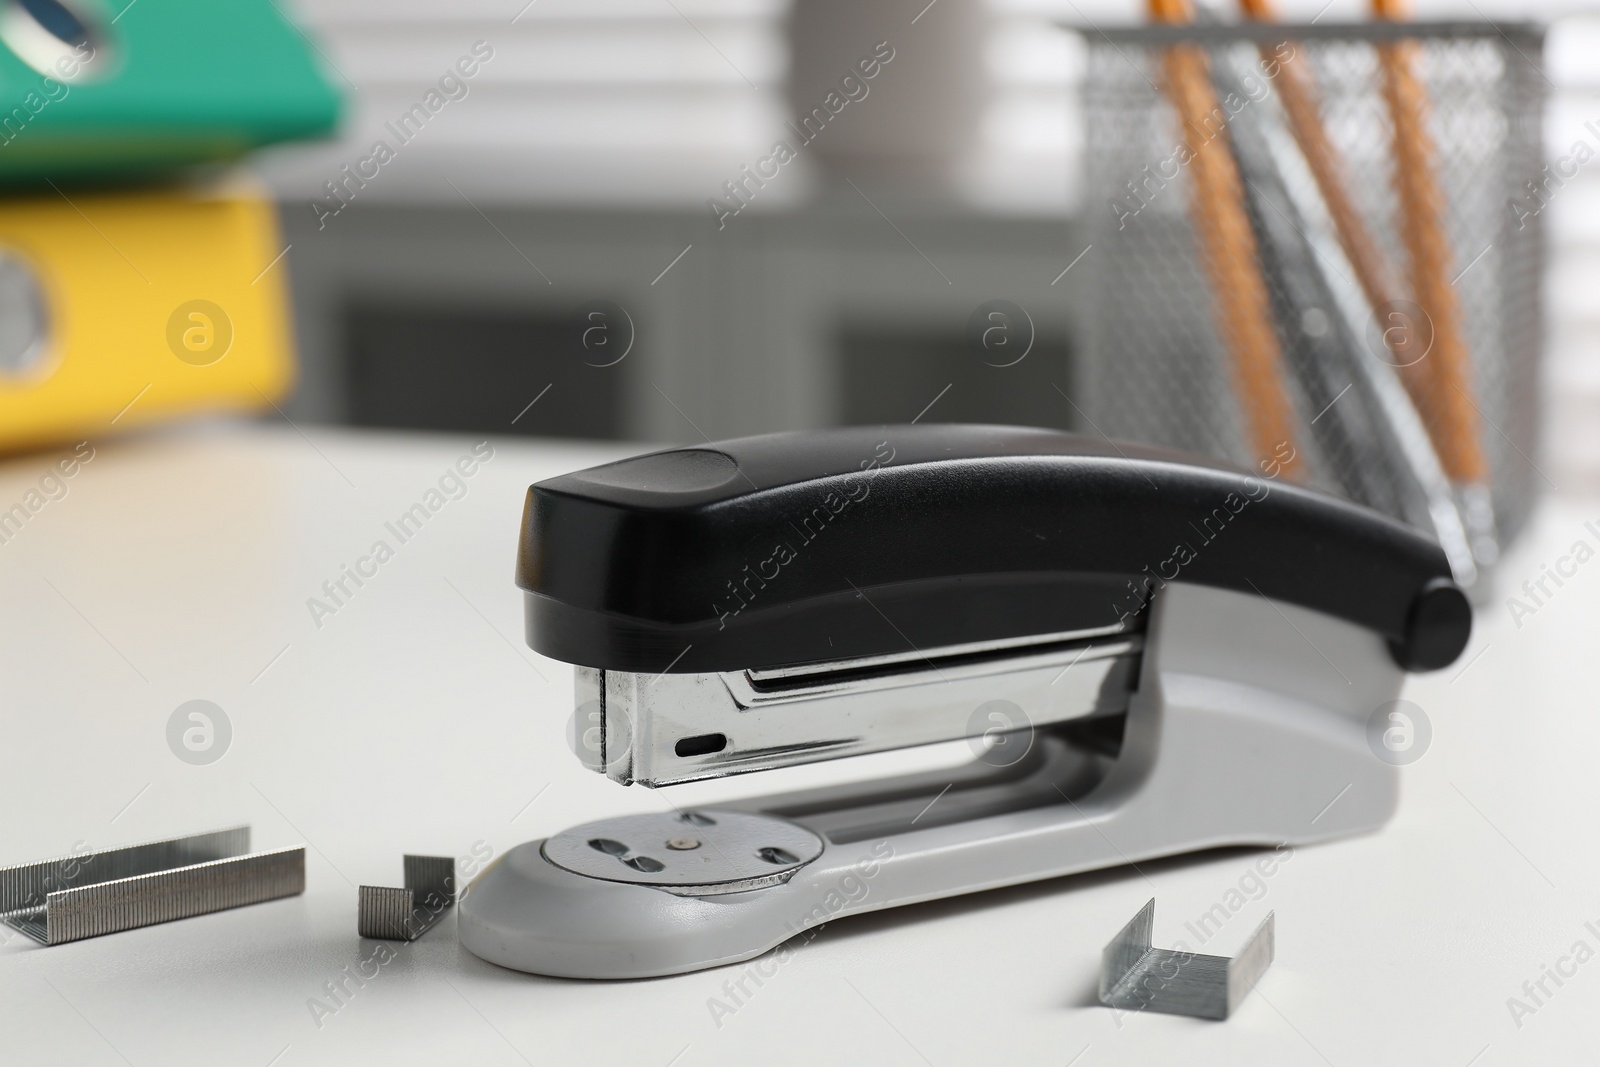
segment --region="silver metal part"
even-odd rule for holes
[[[647,886],[680,896],[707,896],[744,892],[780,884],[823,853],[823,841],[817,834],[793,822],[769,816],[722,810],[707,810],[617,817],[584,824],[559,833],[544,841],[543,855],[558,867],[589,878]]]
[[[967,643],[920,651],[916,650],[843,660],[768,669],[753,669],[742,672],[755,684],[801,679],[823,679],[843,669],[856,670],[867,668],[911,666],[916,667],[945,662],[954,658],[989,653],[1009,653],[1046,648],[1069,642],[1087,642],[1093,639],[1119,636],[1129,632],[1125,625],[1114,624],[1103,627]]]
[[[1227,1019],[1257,982],[1275,957],[1275,913],[1269,913],[1236,957],[1231,958],[1151,947],[1155,901],[1153,897],[1103,950],[1098,994],[1102,1004],[1125,1011],[1147,1010],[1219,1020]]]
[[[1461,483],[1453,486],[1453,496],[1464,523],[1474,559],[1481,568],[1489,568],[1498,561],[1500,553],[1500,539],[1497,527],[1491,490],[1489,486],[1481,484]]]
[[[603,706],[599,751],[585,756],[585,764],[624,784],[666,785],[982,735],[992,729],[992,720],[974,710],[995,705],[1010,707],[1022,726],[1036,727],[1125,710],[1136,677],[1143,636],[1114,627],[776,670],[647,675],[577,668],[578,704],[597,699]]]
[[[363,937],[391,940],[414,941],[434,925],[455,902],[455,861],[453,857],[424,856],[407,854],[403,858],[404,888],[361,885],[358,890],[358,934]]]
[[[43,907],[49,893],[81,885],[107,881],[243,854],[249,851],[250,830],[248,826],[237,826],[178,838],[141,843],[104,850],[78,852],[60,858],[0,869],[0,915]]]
[[[575,700],[574,737],[570,738],[571,746],[588,769],[601,773],[607,772],[606,746],[607,734],[603,700],[605,672],[594,668],[578,666],[574,668]],[[620,739],[614,735],[610,739],[614,746]]]
[[[50,324],[48,307],[38,275],[30,264],[12,250],[0,248],[0,379],[34,377],[46,369],[49,355]]]
[[[249,827],[239,827],[94,852],[0,870],[0,920],[44,945],[53,945],[298,894],[305,888],[304,847],[249,853]]]

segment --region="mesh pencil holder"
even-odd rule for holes
[[[1096,428],[1113,437],[1171,446],[1290,477],[1390,514],[1439,537],[1459,575],[1471,582],[1524,523],[1536,495],[1543,258],[1542,115],[1542,29],[1527,24],[1375,23],[1345,26],[1213,23],[1086,32],[1084,208],[1094,263],[1080,391]]]

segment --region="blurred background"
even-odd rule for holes
[[[1083,185],[1085,38],[1066,28],[1139,24],[1139,5],[1091,0],[941,0],[912,25],[925,0],[871,5],[813,0],[537,0],[304,0],[286,8],[314,37],[352,103],[337,145],[280,147],[252,162],[279,200],[286,236],[303,375],[285,410],[305,421],[672,441],[844,423],[910,420],[951,384],[927,418],[1080,426],[1083,420],[1048,385],[1074,379],[1095,255],[1059,276],[1087,242]],[[1545,218],[1548,244],[1547,421],[1552,479],[1600,482],[1600,376],[1589,358],[1600,326],[1600,167],[1564,187]],[[1562,156],[1600,113],[1600,16],[1571,3],[1419,3],[1416,18],[1542,18],[1554,23],[1541,64],[1552,85],[1545,125],[1546,155]],[[495,47],[465,100],[452,104],[336,216],[317,219],[327,186],[477,40]],[[749,198],[749,207],[719,227],[707,199],[735,204],[723,186],[761,159],[855,62],[885,38],[898,50],[865,99]],[[1030,313],[1038,338],[1024,363],[1003,373],[974,356],[967,321],[982,303],[1007,298]],[[614,302],[631,318],[635,349],[608,373],[596,373],[563,342],[591,301]],[[1313,0],[1285,5],[1283,17],[1344,23],[1366,18],[1364,4]],[[552,392],[513,425],[510,420],[548,383]]]
[[[39,24],[59,41],[98,41],[98,83],[62,81],[84,100],[139,70],[139,23],[170,12],[201,54],[274,45],[317,91],[284,83],[276,99],[236,100],[257,127],[194,156],[131,167],[113,153],[99,168],[71,169],[107,124],[76,133],[11,175],[20,192],[106,228],[78,197],[113,197],[120,185],[240,183],[271,210],[241,253],[241,293],[282,286],[285,365],[237,383],[226,406],[293,423],[672,443],[806,427],[913,420],[1012,422],[1158,438],[1235,458],[1237,411],[1200,432],[1143,432],[1118,398],[1175,382],[1159,365],[1114,389],[1119,335],[1149,351],[1138,332],[1170,297],[1198,310],[1163,343],[1207,347],[1206,296],[1106,245],[1122,227],[1116,200],[1140,174],[1113,172],[1107,149],[1157,101],[1160,52],[1115,36],[1148,20],[1141,5],[1100,0],[716,0],[304,0],[240,5],[287,29],[223,25],[194,2],[11,0],[0,35],[25,62]],[[1434,149],[1455,235],[1488,233],[1478,296],[1463,288],[1479,384],[1496,398],[1483,404],[1493,477],[1520,509],[1537,484],[1600,487],[1600,370],[1589,356],[1600,334],[1600,168],[1575,163],[1556,181],[1539,169],[1600,138],[1600,8],[1562,1],[1425,0],[1410,15],[1420,21],[1539,20],[1549,36],[1478,32],[1488,57],[1427,52],[1422,79],[1435,95]],[[1352,112],[1327,116],[1358,190],[1387,187],[1389,128]],[[1380,100],[1374,68],[1311,49],[1329,99],[1359,91]],[[1367,22],[1369,9],[1354,0],[1292,0],[1277,16],[1327,27]],[[173,300],[143,297],[171,335],[209,342],[210,319],[172,335]],[[156,95],[156,110],[214,94],[200,79]],[[1480,331],[1471,316],[1516,288],[1518,301]],[[263,319],[229,323],[241,347],[275,329]],[[30,389],[60,363],[41,357],[17,378]],[[1099,51],[1133,84],[1113,100]],[[1532,213],[1514,206],[1529,179],[1547,190]],[[15,435],[28,444],[84,431],[47,426]],[[1452,76],[1484,106],[1452,112]],[[297,121],[267,122],[298,91],[303,97]],[[1449,274],[1478,264],[1466,246],[1450,249]],[[0,167],[37,131],[23,128],[0,149]],[[1220,404],[1188,386],[1168,406]],[[1397,263],[1400,223],[1379,218]],[[112,412],[138,387],[138,375],[104,405]],[[38,113],[43,120],[77,106],[69,96]],[[27,324],[26,288],[6,305]],[[25,388],[3,413],[34,411]],[[84,317],[112,314],[92,291]],[[198,393],[171,409],[208,409]],[[155,392],[132,408],[158,414]],[[106,230],[128,266],[139,259]],[[1181,195],[1162,209],[1181,219]]]

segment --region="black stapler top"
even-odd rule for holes
[[[1437,669],[1455,660],[1470,636],[1471,612],[1440,548],[1424,535],[1382,515],[1278,478],[1179,453],[1039,429],[974,425],[910,425],[774,434],[656,452],[539,482],[527,494],[516,581],[525,592],[530,645],[540,653],[575,664],[644,674],[708,672],[826,662],[1117,625],[1137,629],[1151,597],[1172,581],[1224,588],[1323,612],[1380,634],[1397,663],[1408,670]]]

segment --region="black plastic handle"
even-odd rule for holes
[[[1471,613],[1438,545],[1408,527],[1349,503],[1275,479],[1183,454],[1044,430],[997,426],[930,425],[859,428],[771,435],[653,453],[543,481],[528,490],[516,580],[526,592],[529,646],[564,662],[639,673],[720,671],[827,661],[1140,621],[1152,592],[1173,581],[1226,588],[1311,608],[1366,627],[1387,638],[1396,661],[1408,669],[1436,669],[1454,661],[1470,637]]]

